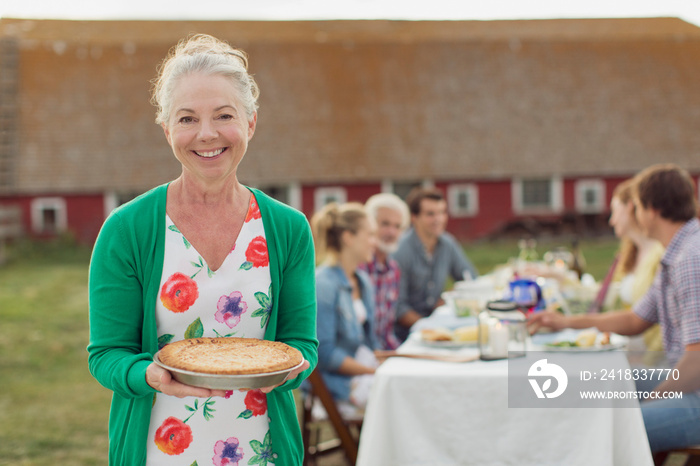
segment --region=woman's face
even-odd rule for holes
[[[367,217],[361,221],[357,234],[348,231],[344,232],[344,240],[343,247],[348,250],[357,261],[358,265],[367,262],[371,261],[376,245],[376,229],[373,223]]]
[[[257,114],[249,121],[233,84],[226,78],[220,75],[209,75],[201,73],[194,73],[180,78],[173,90],[171,116],[169,121],[163,125],[164,132],[174,154],[183,166],[183,176],[190,177],[208,183],[222,180],[235,175],[238,165],[244,156],[255,129]]]
[[[614,233],[618,238],[622,238],[628,234],[634,226],[636,228],[636,221],[634,215],[634,203],[630,201],[626,203],[622,201],[617,197],[613,197],[611,201],[611,216],[608,223],[614,228]]]

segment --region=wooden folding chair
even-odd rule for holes
[[[362,419],[344,419],[339,410],[319,371],[315,369],[307,379],[311,386],[311,391],[304,397],[304,407],[302,425],[302,431],[305,451],[304,466],[312,466],[317,464],[317,459],[335,452],[342,451],[346,459],[351,466],[356,464]],[[314,419],[312,411],[316,400],[320,401],[327,414],[327,419]],[[321,432],[329,423],[336,437],[325,441],[321,440]]]

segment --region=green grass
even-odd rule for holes
[[[482,275],[488,273],[498,265],[506,263],[510,257],[518,257],[519,249],[516,241],[512,241],[477,242],[465,245],[464,250]],[[593,275],[598,282],[604,278],[619,246],[618,240],[612,237],[598,239],[589,239],[580,241],[580,248],[586,262],[585,271]],[[551,239],[544,242],[538,242],[536,249],[541,259],[546,251],[557,247],[563,247],[570,248],[570,244],[565,241],[559,241],[555,239]]]
[[[107,428],[110,392],[102,387],[90,376],[87,366],[88,318],[87,285],[89,249],[75,247],[70,240],[63,239],[52,243],[23,243],[10,249],[9,261],[0,268],[0,465],[44,465],[79,466],[107,464]],[[518,252],[516,242],[484,243],[468,244],[465,249],[479,270],[486,273]],[[604,276],[618,243],[613,240],[585,242],[581,245],[590,270],[599,281]],[[561,243],[538,244],[540,254]]]
[[[69,246],[59,252],[52,250],[54,243],[36,247],[34,251],[13,249],[11,260],[0,269],[0,387],[0,464],[5,465],[102,465],[106,464],[107,440],[107,422],[110,392],[98,385],[88,372],[86,347],[88,339],[87,275],[88,251]]]

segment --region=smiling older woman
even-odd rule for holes
[[[175,457],[179,464],[232,464],[244,458],[247,464],[301,465],[302,445],[292,392],[317,363],[314,249],[309,224],[301,213],[239,183],[236,172],[256,128],[258,87],[247,71],[246,54],[211,36],[196,35],[180,42],[165,59],[154,82],[153,97],[159,123],[183,171],[176,180],[155,188],[115,210],[105,222],[96,243],[90,267],[90,318],[89,369],[98,381],[114,392],[110,421],[110,465],[170,464]],[[245,337],[281,341],[301,351],[306,362],[281,385],[252,391],[228,392],[188,386],[174,380],[169,372],[152,362],[153,354],[166,343],[201,336]]]

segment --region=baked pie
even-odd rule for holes
[[[178,341],[164,346],[158,353],[158,358],[162,364],[177,369],[200,373],[228,375],[261,374],[287,370],[303,363],[303,356],[298,350],[286,344],[281,342],[247,338],[215,338],[201,337]]]

